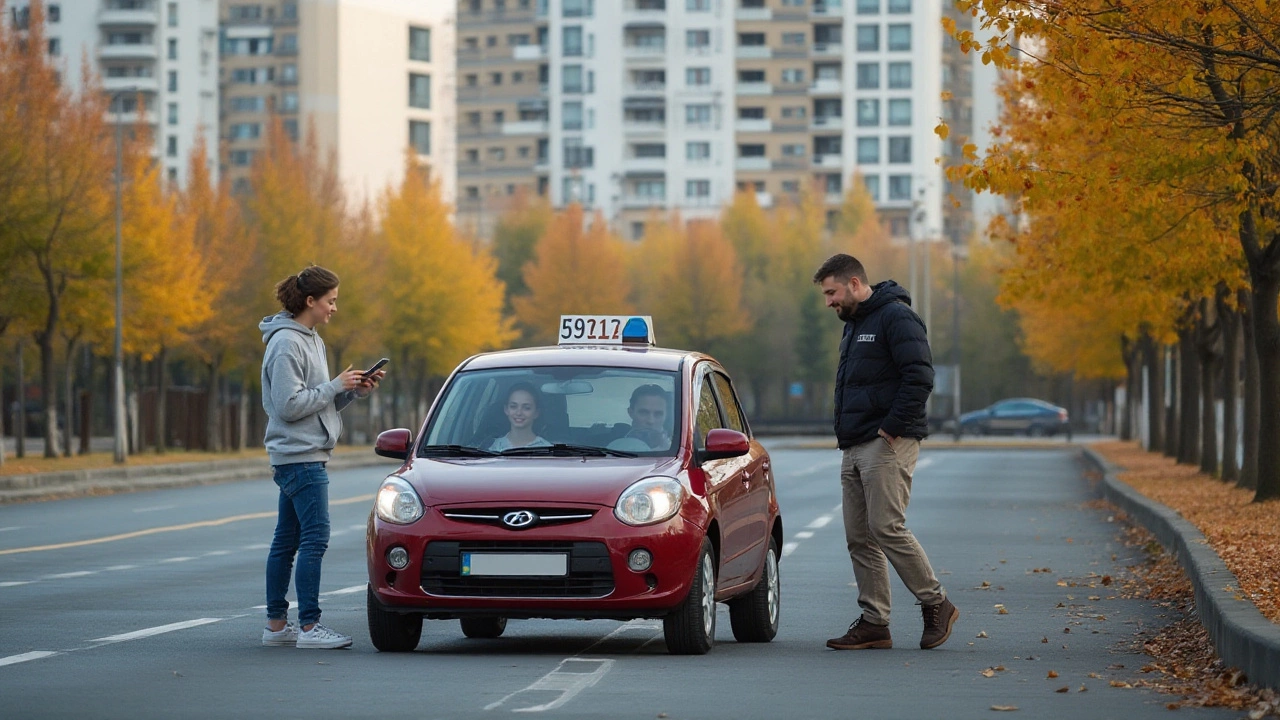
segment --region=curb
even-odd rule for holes
[[[265,457],[106,468],[58,472],[37,473],[0,477],[0,505],[137,491],[194,486],[257,479],[268,479],[271,475],[271,468]],[[391,466],[397,462],[376,456],[371,452],[335,454],[327,464],[328,469],[335,470],[380,465]]]
[[[1219,656],[1225,664],[1239,668],[1253,685],[1280,690],[1280,625],[1270,622],[1250,601],[1238,597],[1236,591],[1226,589],[1239,587],[1239,582],[1196,527],[1173,510],[1144,496],[1115,476],[1122,469],[1111,464],[1093,450],[1082,447],[1086,458],[1103,473],[1103,496],[1121,508],[1149,530],[1165,548],[1173,551],[1193,584],[1197,617],[1207,631]]]

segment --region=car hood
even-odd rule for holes
[[[413,485],[427,505],[474,503],[478,504],[551,502],[556,503],[582,503],[613,507],[623,490],[636,481],[654,475],[674,476],[680,469],[680,460],[671,457],[613,458],[548,457],[518,458],[416,458],[411,467],[399,475]]]

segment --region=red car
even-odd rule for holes
[[[736,640],[767,643],[777,634],[780,607],[779,558],[784,533],[768,454],[753,437],[726,371],[704,354],[617,343],[537,348],[481,354],[462,363],[447,380],[415,440],[407,429],[386,430],[377,438],[376,453],[406,460],[380,487],[367,527],[368,623],[373,646],[382,651],[411,651],[418,645],[424,619],[458,619],[466,637],[501,636],[509,618],[662,618],[669,653],[704,654],[713,646],[717,602],[727,602]]]

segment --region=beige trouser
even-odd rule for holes
[[[920,440],[903,437],[891,444],[878,436],[875,440],[844,449],[841,470],[843,497],[843,515],[847,544],[859,592],[858,602],[866,622],[888,626],[890,616],[891,594],[888,564],[892,565],[903,582],[923,605],[932,605],[944,600],[944,591],[935,574],[924,551],[905,524],[905,511],[909,502],[912,476],[919,454]]]

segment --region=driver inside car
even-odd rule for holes
[[[672,440],[665,430],[668,403],[666,391],[656,384],[646,384],[638,387],[633,391],[627,412],[631,420],[631,427],[625,437],[638,439],[644,442],[652,449],[667,448]]]

